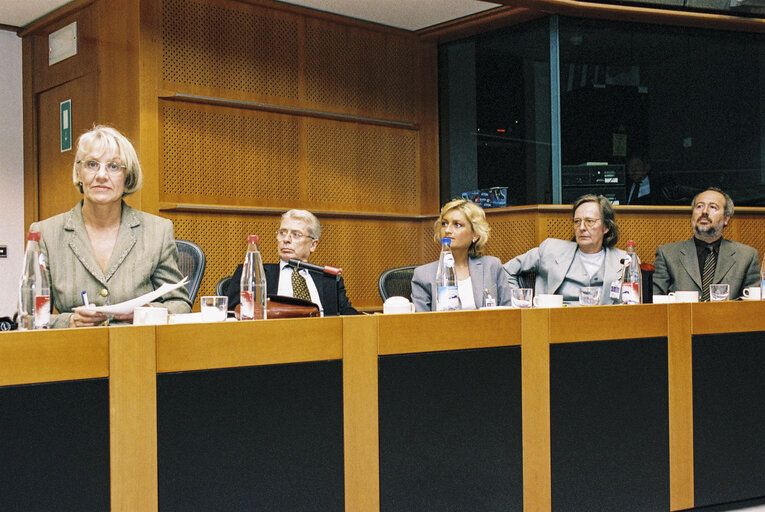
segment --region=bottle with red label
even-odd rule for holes
[[[24,259],[24,265],[19,287],[18,330],[49,329],[51,307],[50,290],[45,259],[39,247],[40,232],[29,232],[27,236],[27,244]]]
[[[632,240],[627,240],[627,256],[624,260],[623,278],[621,288],[621,300],[622,304],[642,304],[642,279],[639,258],[635,252],[636,243]]]
[[[249,235],[247,239],[248,246],[244,261],[240,283],[240,320],[266,319],[266,297],[267,293],[266,284],[266,279],[262,261],[262,257],[258,248],[259,238],[257,235]]]

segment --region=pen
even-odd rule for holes
[[[89,304],[88,296],[86,291],[82,291],[81,294],[82,298],[82,302],[84,306],[88,306]]]

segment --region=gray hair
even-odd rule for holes
[[[308,225],[309,235],[313,238],[318,240],[321,235],[321,225],[317,217],[309,211],[305,210],[291,209],[283,214],[281,218],[282,220],[299,220],[304,222]]]
[[[604,235],[603,244],[606,247],[614,247],[618,241],[619,237],[619,230],[615,220],[615,214],[611,202],[605,197],[601,195],[587,194],[578,198],[574,203],[572,209],[572,219],[577,208],[584,203],[591,202],[598,204],[604,226],[608,228],[608,232]]]
[[[705,192],[710,191],[714,191],[721,194],[725,198],[724,216],[728,217],[732,217],[734,213],[734,204],[732,198],[725,192],[719,188],[715,187],[709,187],[704,190],[696,194],[693,199],[691,205],[693,207],[695,207],[698,196]]]

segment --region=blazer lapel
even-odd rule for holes
[[[484,306],[483,297],[484,285],[486,281],[484,273],[484,266],[482,260],[479,258],[468,258],[469,268],[471,278],[472,288],[476,308],[480,308]]]
[[[264,264],[264,270],[266,277],[267,291],[267,295],[277,295],[280,275],[280,264]]]
[[[735,264],[735,253],[736,255],[735,245],[731,243],[727,240],[723,239],[720,244],[715,273],[713,280],[714,283],[718,283],[722,282],[725,276]]]
[[[701,276],[699,268],[698,257],[696,252],[696,248],[693,238],[681,245],[680,250],[682,263],[687,273],[699,289],[701,289]]]
[[[137,238],[132,229],[140,227],[140,221],[134,210],[123,203],[122,207],[123,211],[117,241],[111,257],[110,262],[104,277],[108,281],[117,270],[137,242]]]
[[[96,279],[104,285],[106,285],[106,279],[100,267],[94,257],[87,234],[82,217],[81,203],[71,210],[63,228],[66,231],[65,238],[69,247],[80,262],[92,275]]]
[[[549,271],[547,279],[548,280],[547,289],[550,293],[554,293],[560,288],[573,261],[578,246],[574,243],[566,244],[565,250],[559,253],[554,255],[554,266]]]
[[[318,283],[317,289],[319,293],[320,299],[325,316],[329,315],[330,316],[336,315],[340,312],[337,309],[337,298],[336,294],[337,286],[337,277],[332,275],[321,273],[313,273],[314,281]]]

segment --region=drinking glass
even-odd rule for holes
[[[601,290],[600,287],[581,287],[579,293],[579,302],[581,306],[595,306],[599,305],[600,295]]]
[[[226,321],[227,315],[228,297],[224,296],[202,296],[200,299],[200,308],[202,316],[202,320],[205,322],[222,322]]]
[[[729,284],[711,284],[710,287],[710,301],[725,301],[729,299]]]
[[[511,290],[511,305],[516,308],[531,308],[532,306],[533,288],[515,288]]]

